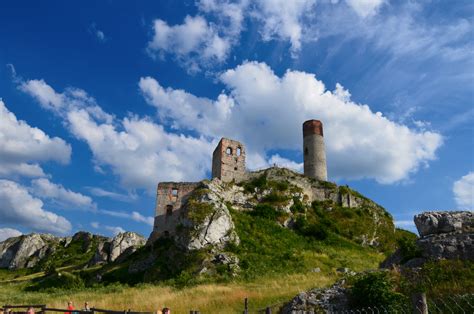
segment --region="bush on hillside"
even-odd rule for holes
[[[354,307],[362,307],[385,306],[383,307],[400,305],[407,302],[407,298],[403,295],[401,293],[395,292],[395,284],[393,279],[388,272],[375,272],[364,274],[358,277],[353,284],[351,291],[351,302]]]

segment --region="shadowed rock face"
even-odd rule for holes
[[[470,233],[474,232],[474,216],[473,212],[465,211],[454,211],[452,212],[446,211],[440,212],[425,212],[414,217],[414,221],[419,233],[422,237],[430,235],[455,232]]]

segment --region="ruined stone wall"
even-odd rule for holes
[[[323,126],[321,121],[317,120],[309,120],[303,123],[303,144],[304,166],[304,175],[319,180],[327,181],[327,176],[326,157],[323,133]]]
[[[213,153],[212,170],[212,177],[221,179],[223,182],[240,181],[245,177],[246,168],[245,161],[246,154],[244,145],[240,142],[224,138],[222,138]]]
[[[155,219],[153,233],[155,238],[165,234],[174,235],[176,227],[181,210],[182,205],[185,203],[191,193],[200,183],[188,182],[162,182],[158,184],[157,193],[157,198],[155,212]]]

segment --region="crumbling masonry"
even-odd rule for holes
[[[154,227],[150,240],[153,240],[161,236],[170,236],[174,235],[182,207],[192,192],[199,184],[195,182],[159,182],[157,189],[157,199],[156,203]],[[246,157],[245,146],[240,142],[222,137],[213,153],[212,162],[212,178],[218,178],[224,182],[238,182],[244,180],[246,176],[246,165],[245,161]],[[327,180],[326,160],[323,133],[323,127],[321,121],[317,120],[308,120],[303,125],[304,175],[310,177],[320,180]]]

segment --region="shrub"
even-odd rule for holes
[[[303,213],[305,212],[305,208],[303,204],[299,198],[297,197],[293,197],[293,204],[290,208],[291,212],[294,213]]]
[[[275,191],[272,191],[271,193],[262,198],[262,202],[267,203],[282,203],[288,201],[288,197],[284,195],[280,194]]]
[[[260,204],[256,206],[255,206],[254,210],[249,213],[253,216],[260,217],[271,220],[277,220],[281,214],[280,212],[276,210],[273,206],[266,204]]]
[[[267,182],[267,178],[265,174],[262,174],[262,175],[248,182],[245,182],[243,186],[244,186],[244,190],[249,193],[254,192],[255,188],[260,189],[264,188],[266,186]]]
[[[411,259],[422,256],[422,252],[421,251],[418,247],[415,239],[404,237],[397,239],[398,244],[402,258],[401,264],[402,263],[404,263]]]
[[[387,272],[375,272],[371,273],[365,274],[357,278],[352,287],[351,292],[351,302],[354,307],[389,306],[399,305],[405,303],[408,299],[403,295],[394,291],[395,286],[393,281]]]
[[[329,232],[327,228],[323,225],[319,223],[309,223],[307,219],[304,217],[299,217],[296,221],[294,226],[296,231],[301,234],[307,236],[312,237],[318,240],[324,240],[329,236]]]

